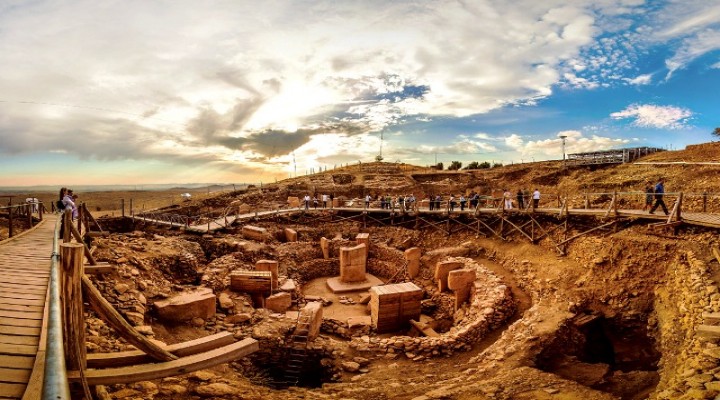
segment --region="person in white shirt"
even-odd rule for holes
[[[371,197],[369,194],[365,196],[365,208],[369,208],[371,199]]]
[[[512,209],[512,194],[509,190],[505,190],[503,195],[504,199],[504,208],[507,209]]]
[[[306,194],[303,199],[304,203],[305,210],[308,210],[309,208],[309,204],[311,199],[309,195]]]
[[[73,195],[73,190],[69,189],[68,189],[62,201],[64,206],[65,211],[66,210],[68,209],[72,210],[72,215],[73,219],[76,219],[78,215],[77,207],[75,203],[75,199],[78,197]]]
[[[322,194],[321,199],[322,197],[322,207],[325,208],[327,207],[328,195],[326,194]]]
[[[538,189],[536,188],[533,193],[533,209],[538,208],[540,197],[540,193]]]

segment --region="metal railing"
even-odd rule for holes
[[[53,241],[53,251],[51,257],[51,271],[49,285],[47,336],[45,354],[44,377],[42,395],[42,400],[71,400],[66,370],[63,342],[62,321],[62,315],[60,299],[60,264],[59,239],[64,214],[61,214],[56,223]]]

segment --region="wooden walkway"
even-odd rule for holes
[[[403,214],[427,216],[431,215],[440,216],[448,216],[447,210],[430,210],[423,208],[417,211],[407,211],[403,213],[397,209],[393,210],[372,207],[367,209],[355,207],[337,207],[333,208],[317,209],[311,208],[307,210],[296,208],[254,212],[223,217],[205,224],[187,226],[180,224],[140,217],[133,217],[139,221],[177,227],[183,227],[187,232],[202,233],[210,233],[229,226],[235,223],[243,223],[258,219],[305,212],[310,214],[327,212],[342,213],[357,213],[364,212],[377,215],[399,215]],[[621,217],[647,220],[653,222],[660,222],[667,221],[668,217],[659,209],[653,214],[637,209],[618,209],[617,211],[598,208],[572,208],[564,209],[557,207],[545,207],[529,211],[514,209],[502,212],[495,208],[477,208],[477,216],[502,214],[506,216],[531,214],[544,215],[563,215],[603,217]],[[682,222],[686,224],[702,226],[713,228],[720,228],[720,214],[693,212],[681,212]],[[472,216],[476,215],[476,211],[471,209],[460,210],[456,209],[449,214]]]
[[[0,243],[0,399],[21,399],[29,383],[38,350],[43,353],[44,347],[40,344],[44,337],[43,326],[47,287],[49,282],[51,259],[56,215],[46,213],[43,221],[31,230]]]

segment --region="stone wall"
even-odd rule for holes
[[[385,246],[386,245],[373,243],[371,247],[367,265],[367,272],[378,277],[385,278],[392,278],[400,268],[406,268],[407,261],[404,256],[403,252],[397,249]]]
[[[489,270],[466,258],[456,258],[453,260],[462,260],[465,268],[471,268],[477,271],[480,278],[475,281],[474,289],[468,304],[464,305],[456,314],[456,324],[447,332],[438,337],[420,337],[396,336],[389,338],[380,338],[365,336],[352,339],[350,346],[355,349],[361,351],[393,353],[404,353],[407,358],[416,359],[452,354],[457,351],[466,351],[470,349],[473,343],[483,339],[488,333],[499,326],[514,314],[516,306],[512,296],[510,288],[503,284],[502,280]]]
[[[659,338],[658,342],[662,356],[659,366],[660,380],[652,399],[710,399],[720,394],[720,347],[711,340],[700,338],[695,331],[696,327],[704,322],[702,312],[720,312],[720,294],[716,285],[712,282],[708,266],[691,252],[680,255],[668,269],[666,285],[656,288],[656,321]]]

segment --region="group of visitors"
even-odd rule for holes
[[[312,204],[314,209],[317,209],[320,204],[322,208],[327,208],[329,204],[332,207],[332,202],[334,198],[334,194],[322,194],[319,200],[316,193],[311,198],[309,194],[306,194],[303,198],[303,202],[305,210],[308,210]]]
[[[78,218],[78,209],[77,204],[78,195],[74,194],[73,190],[68,188],[62,187],[59,193],[59,199],[56,203],[56,208],[58,212],[63,212],[66,210],[71,210],[73,220]]]
[[[513,199],[513,194],[506,188],[503,193],[504,205],[504,209],[511,209],[515,208],[514,205],[516,205],[518,209],[523,210],[532,204],[532,209],[538,208],[539,204],[540,197],[540,193],[539,189],[535,188],[532,194],[527,190],[518,189],[515,195],[515,202]],[[532,197],[532,203],[530,203],[531,195]]]
[[[414,194],[406,195],[400,195],[393,197],[387,194],[385,195],[378,195],[377,200],[381,209],[392,209],[396,207],[400,208],[403,210],[409,210],[413,208],[416,201]],[[366,199],[366,208],[369,208],[371,196],[367,194]]]

